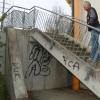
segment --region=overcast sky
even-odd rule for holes
[[[10,4],[24,7],[29,8],[30,8],[35,5],[38,6],[51,10],[52,10],[53,7],[58,6],[59,7],[60,6],[63,10],[64,13],[68,15],[71,15],[71,9],[69,5],[67,4],[65,0],[4,0],[7,2],[5,3],[10,3]],[[6,8],[8,8],[12,5],[6,5]],[[2,8],[2,4],[0,3],[0,7],[1,9]],[[2,0],[0,0],[0,2],[4,1]],[[0,9],[0,10],[1,11],[3,10]]]

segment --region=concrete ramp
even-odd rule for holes
[[[11,96],[11,100],[28,100],[28,97],[26,88],[25,84],[24,79],[22,68],[22,64],[21,61],[18,47],[17,42],[17,35],[15,29],[11,28],[8,28],[7,31],[7,40],[6,55],[6,71],[7,79],[9,90],[9,92]]]

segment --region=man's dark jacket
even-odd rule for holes
[[[95,27],[99,26],[98,15],[95,9],[96,8],[91,7],[90,11],[88,11],[87,16],[87,24],[92,26]],[[89,28],[88,27],[88,31],[91,31],[93,29]]]

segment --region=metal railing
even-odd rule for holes
[[[87,23],[83,21],[73,17],[69,16],[64,16],[55,12],[51,11],[48,10],[40,7],[35,6],[30,9],[25,8],[16,6],[11,7],[7,12],[6,11],[7,16],[5,20],[4,21],[4,27],[11,26],[21,28],[37,28],[41,30],[42,32],[51,33],[53,34],[53,37],[51,38],[55,39],[55,37],[57,34],[60,35],[69,36],[71,40],[75,41],[75,43],[77,43],[81,44],[82,48],[86,47],[87,48],[89,49],[90,48],[89,44],[91,39],[91,33],[89,33],[87,29],[90,28],[93,30],[100,32],[100,29],[93,27],[89,25],[87,25]],[[84,57],[85,55],[87,53],[84,53]],[[66,39],[65,37],[65,41],[66,43]],[[81,51],[80,54],[78,55],[81,55]],[[97,41],[99,40],[94,40]],[[73,48],[74,50],[74,47]]]

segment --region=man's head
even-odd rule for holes
[[[84,10],[88,12],[91,8],[91,3],[88,1],[84,1],[84,5],[82,6],[84,6]]]

